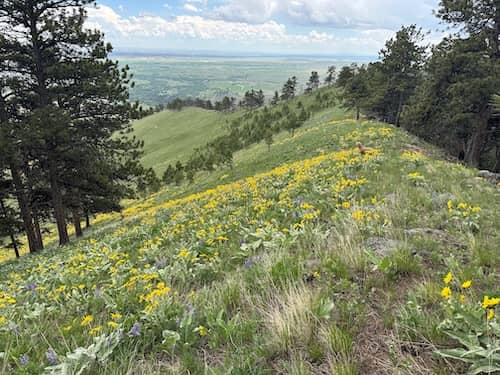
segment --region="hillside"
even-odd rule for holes
[[[161,175],[168,165],[168,164],[187,157],[190,155],[194,148],[205,145],[210,140],[223,132],[223,127],[225,120],[233,117],[235,115],[213,111],[209,111],[198,108],[187,108],[180,111],[171,111],[167,110],[142,119],[135,122],[133,126],[134,130],[134,135],[145,142],[144,153],[142,160],[143,164],[147,167],[153,167],[157,173]]]
[[[461,346],[445,332],[457,335],[479,328],[476,320],[456,321],[456,312],[478,318],[480,328],[488,327],[488,338],[498,338],[494,298],[499,296],[500,193],[498,187],[476,176],[477,171],[443,160],[443,154],[399,129],[380,123],[346,119],[343,112],[335,108],[315,114],[293,138],[282,132],[268,151],[266,144],[255,145],[236,154],[233,168],[198,175],[194,184],[170,188],[131,206],[121,215],[102,215],[96,219],[97,228],[85,239],[73,245],[0,266],[0,373],[38,373],[52,364],[51,373],[126,374],[392,374],[465,373],[468,367],[460,361],[436,356],[435,350]],[[210,119],[202,123],[205,111],[191,110],[175,113],[162,113],[146,121],[136,123],[136,132],[150,145],[144,163],[159,169],[164,161],[178,158],[186,147],[165,150],[161,145],[187,138],[183,124],[202,126],[192,144],[203,144],[208,137],[202,130],[217,133]],[[163,119],[177,116],[175,140],[170,132],[160,132]],[[354,145],[359,140],[369,149],[362,156]]]

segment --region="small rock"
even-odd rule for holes
[[[498,181],[500,181],[500,175],[499,173],[495,173],[487,170],[480,170],[477,175],[480,177],[485,179],[491,182],[495,183]]]
[[[315,259],[311,259],[306,261],[306,267],[309,269],[315,269],[320,267],[321,265],[321,264],[320,260]]]
[[[396,195],[393,193],[389,194],[384,197],[391,203],[394,203],[396,200]]]
[[[432,203],[436,205],[442,205],[446,204],[449,200],[453,200],[452,201],[456,199],[454,195],[450,193],[441,193],[434,192],[432,195]]]
[[[370,237],[366,242],[366,246],[373,250],[376,254],[383,257],[388,255],[398,248],[402,246],[403,242],[396,240],[379,237]]]
[[[459,248],[464,248],[464,245],[460,243],[452,236],[444,230],[437,229],[431,228],[427,228],[414,228],[405,230],[404,233],[409,236],[417,236],[428,237],[452,247]]]

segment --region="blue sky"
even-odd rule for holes
[[[97,7],[90,7],[88,25],[103,30],[108,40],[114,44],[116,50],[195,51],[217,51],[231,53],[314,54],[328,55],[373,56],[401,26],[415,23],[430,31],[429,41],[438,41],[442,35],[440,24],[431,12],[437,8],[439,0],[420,0],[416,1],[396,0],[141,0],[99,0]]]

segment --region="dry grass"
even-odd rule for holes
[[[282,293],[276,291],[271,299],[268,303],[261,307],[261,313],[263,317],[265,329],[267,332],[267,345],[270,351],[279,354],[285,354],[292,355],[295,350],[306,347],[314,335],[316,320],[312,311],[312,306],[314,299],[313,293],[303,285],[299,284],[297,285],[292,285]]]

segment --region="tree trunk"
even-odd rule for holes
[[[89,227],[91,226],[89,213],[87,210],[85,213],[85,218],[86,224],[85,229],[91,228]]]
[[[10,166],[11,174],[15,189],[15,194],[17,199],[23,222],[25,231],[27,237],[29,249],[30,253],[34,253],[39,250],[33,225],[33,220],[28,198],[22,180],[19,170],[14,162],[11,159]]]
[[[401,91],[400,94],[399,98],[398,107],[395,120],[395,125],[398,127],[400,127],[400,119],[402,110],[403,100],[403,91]]]
[[[356,121],[359,121],[360,117],[360,109],[357,105],[356,110]]]
[[[16,258],[20,258],[20,256],[17,244],[17,240],[15,236],[15,234],[12,229],[12,227],[9,227],[9,236],[11,240],[13,248],[15,252]],[[5,217],[7,217],[7,210],[4,203],[3,199],[0,198],[0,207],[2,210]]]
[[[59,243],[61,247],[69,242],[69,238],[67,230],[65,209],[63,201],[62,193],[57,179],[57,173],[56,168],[53,161],[49,159],[49,166],[50,188],[52,196],[52,201],[54,210],[54,214],[56,221],[58,230],[59,238]]]
[[[494,42],[496,47],[496,51],[495,56],[497,60],[500,60],[500,5],[496,5],[495,23],[495,27]]]
[[[488,124],[490,116],[490,109],[488,108],[481,113],[478,125],[474,129],[468,144],[465,156],[465,160],[470,166],[475,167],[479,167],[480,161],[481,156],[483,148],[487,139],[487,134]]]
[[[42,250],[44,249],[43,238],[41,232],[40,226],[39,219],[36,208],[33,208],[33,215],[34,227],[35,235],[39,249]]]
[[[19,251],[17,243],[17,241],[14,234],[11,231],[10,236],[10,238],[12,242],[12,244],[15,254],[16,258],[19,259],[20,257]]]
[[[83,236],[83,232],[81,226],[80,216],[78,212],[78,209],[74,208],[72,210],[72,217],[76,235],[77,237],[81,237]]]

